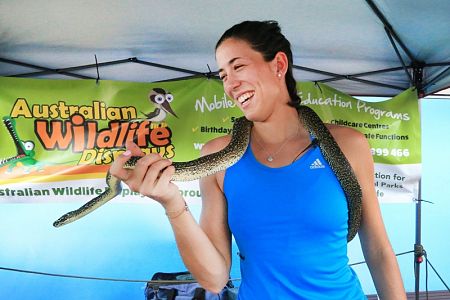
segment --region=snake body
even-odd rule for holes
[[[315,137],[318,141],[320,149],[323,155],[336,175],[345,193],[348,205],[348,233],[347,240],[350,241],[356,234],[360,224],[361,216],[361,190],[354,173],[349,163],[326,127],[314,111],[310,108],[306,106],[300,106],[298,110],[300,120],[311,135]],[[183,162],[174,162],[175,172],[171,179],[175,181],[189,181],[198,179],[215,173],[224,170],[238,161],[243,155],[247,148],[250,141],[250,135],[252,123],[243,117],[240,117],[234,123],[230,143],[221,151],[207,155],[191,161]],[[108,170],[106,177],[107,187],[103,193],[88,202],[76,210],[66,213],[53,223],[56,228],[77,220],[88,214],[120,194],[121,190],[121,181],[117,178],[111,175]],[[135,167],[137,160],[141,157],[131,157],[123,168],[132,169]]]
[[[234,123],[230,143],[222,150],[216,153],[206,155],[190,161],[182,162],[172,162],[176,170],[171,180],[178,181],[192,181],[218,172],[225,169],[236,162],[241,158],[245,151],[249,142],[252,123],[241,116]],[[112,175],[108,171],[106,178],[107,187],[104,192],[91,200],[76,210],[66,213],[53,223],[53,226],[58,227],[75,221],[88,214],[120,194],[122,189],[120,180]],[[134,156],[125,163],[124,168],[129,169],[133,169],[137,161],[142,157]]]
[[[362,209],[361,205],[362,193],[360,186],[350,164],[327,128],[314,111],[310,108],[306,106],[301,106],[299,112],[299,117],[311,135],[312,135],[318,139],[321,152],[335,174],[343,190],[347,200],[348,212],[348,228],[347,241],[351,241],[357,233],[360,226]]]

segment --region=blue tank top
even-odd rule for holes
[[[268,299],[294,300],[302,299],[321,300],[319,299],[346,300],[366,299],[357,276],[348,264],[347,250],[348,210],[345,195],[334,173],[322,155],[319,147],[313,147],[291,165],[278,168],[270,168],[258,162],[249,146],[243,157],[234,165],[226,170],[224,181],[224,190],[228,205],[228,222],[239,249],[240,256],[241,282],[238,299],[243,300]]]

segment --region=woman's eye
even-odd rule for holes
[[[220,80],[224,81],[226,79],[226,75],[219,75]]]
[[[233,68],[236,70],[240,69],[244,66],[242,65],[237,65]]]

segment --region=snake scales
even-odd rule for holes
[[[348,205],[348,233],[347,240],[350,241],[356,234],[360,224],[361,216],[361,190],[353,171],[349,163],[326,127],[314,111],[310,108],[306,106],[300,106],[299,111],[299,118],[311,135],[319,141],[319,146],[323,155],[336,175],[345,193]],[[238,161],[244,153],[250,141],[250,134],[252,123],[243,117],[235,121],[232,132],[231,142],[221,151],[204,156],[194,160],[185,162],[174,162],[175,172],[172,178],[175,181],[189,181],[198,179],[215,173],[225,169]],[[76,210],[66,213],[53,223],[56,228],[77,220],[88,214],[115,197],[121,192],[121,181],[107,172],[106,179],[107,186],[106,191],[94,198]],[[137,161],[141,157],[131,157],[123,168],[133,169]]]

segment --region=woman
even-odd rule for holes
[[[203,202],[199,225],[190,214],[178,189],[170,180],[174,170],[170,161],[153,154],[142,157],[133,171],[123,169],[123,164],[131,155],[144,155],[134,143],[127,144],[127,151],[116,160],[110,170],[111,174],[122,179],[130,188],[154,199],[162,204],[173,228],[179,250],[186,266],[203,287],[218,293],[227,283],[231,264],[231,233],[235,236],[240,252],[242,280],[238,299],[365,299],[357,276],[348,265],[347,250],[347,226],[348,214],[345,196],[334,174],[304,126],[299,120],[297,108],[300,102],[292,72],[292,55],[289,44],[276,22],[246,21],[227,30],[216,45],[216,58],[226,94],[233,99],[248,120],[253,122],[250,145],[242,159],[227,170],[201,179],[200,184]],[[362,133],[350,128],[333,125],[326,125],[352,167],[362,191],[362,221],[359,233],[362,248],[373,278],[380,299],[407,299],[396,260],[384,228],[374,187],[373,163],[368,144]],[[209,141],[202,149],[202,155],[220,151],[230,142],[230,135]]]

